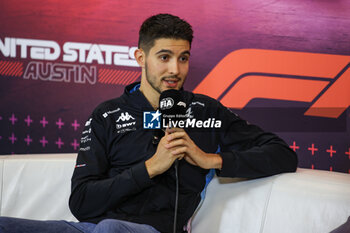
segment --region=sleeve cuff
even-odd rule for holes
[[[222,167],[219,171],[219,169],[216,169],[216,172],[217,176],[224,177],[235,177],[236,173],[236,164],[237,166],[235,155],[231,152],[222,152],[218,154],[222,157]]]
[[[143,189],[153,184],[154,183],[151,178],[150,178],[145,165],[145,162],[140,162],[140,163],[136,165],[131,168],[133,178],[140,189]]]

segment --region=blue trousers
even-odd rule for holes
[[[44,221],[24,219],[7,217],[0,217],[0,233],[160,233],[151,226],[143,224],[139,224],[130,222],[113,219],[107,219],[103,220],[97,224],[90,223],[86,222],[70,222],[62,220],[52,221]]]

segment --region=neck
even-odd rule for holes
[[[159,105],[159,103],[160,93],[159,93],[153,89],[147,81],[142,82],[141,80],[141,84],[139,89],[143,94],[147,100],[151,105],[154,109],[157,109]]]
[[[155,98],[152,98],[149,94],[148,95],[146,91],[145,93],[141,87],[140,87],[139,91],[140,90],[142,94],[143,92],[143,94],[147,100],[153,108],[154,109],[156,110],[158,108],[159,104],[159,97],[161,95],[157,95],[159,96]]]

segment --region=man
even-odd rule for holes
[[[135,57],[142,70],[141,82],[128,85],[121,97],[104,102],[95,109],[85,126],[76,165],[72,179],[72,191],[69,202],[71,211],[81,223],[72,223],[66,224],[85,232],[138,232],[142,233],[173,232],[173,226],[176,195],[176,175],[174,165],[178,159],[178,173],[179,187],[176,232],[186,232],[186,225],[200,202],[200,194],[205,185],[205,179],[209,169],[216,169],[217,175],[227,177],[241,177],[254,178],[295,171],[297,164],[297,156],[284,141],[273,134],[264,132],[256,126],[247,123],[215,100],[203,95],[198,95],[182,90],[189,68],[190,51],[193,34],[191,26],[185,21],[175,16],[167,14],[159,14],[149,18],[142,24],[139,34],[139,47],[135,52]],[[160,94],[169,89],[181,90],[190,117],[195,120],[214,121],[217,127],[198,128],[192,127],[184,129],[177,128],[167,129],[164,136],[157,140],[155,130],[143,129],[143,113],[158,110]],[[71,228],[68,232],[74,232]]]
[[[164,14],[149,17],[141,27],[139,37],[139,48],[135,52],[135,57],[142,70],[141,82],[129,85],[121,97],[105,102],[96,109],[89,120],[84,137],[92,139],[82,143],[77,161],[77,167],[72,178],[72,192],[69,204],[72,212],[79,220],[97,223],[104,219],[118,219],[152,226],[161,232],[172,232],[175,197],[175,178],[173,166],[175,160],[179,159],[179,180],[180,184],[177,231],[181,232],[200,201],[200,194],[205,184],[205,177],[209,169],[216,169],[218,175],[223,176],[256,178],[284,172],[295,171],[297,163],[296,155],[283,141],[274,135],[264,132],[256,126],[249,125],[216,101],[208,97],[183,91],[185,102],[190,106],[195,119],[218,119],[222,121],[221,129],[169,129],[157,144],[153,143],[154,131],[143,129],[143,112],[158,110],[160,93],[169,89],[180,90],[185,82],[189,68],[190,51],[192,39],[192,28],[188,23],[175,16]],[[222,153],[216,153],[219,145]]]

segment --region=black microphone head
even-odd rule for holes
[[[163,124],[163,128],[182,127],[178,122],[183,121],[187,118],[186,115],[187,106],[184,100],[183,93],[182,91],[172,89],[168,89],[170,90],[163,91],[160,96],[159,103],[159,108],[161,115],[162,113]]]
[[[180,115],[184,115],[186,114],[187,106],[184,100],[183,93],[182,91],[177,90],[173,89],[169,89],[162,92],[159,99],[159,108],[161,113],[167,115],[176,115],[176,114]]]

